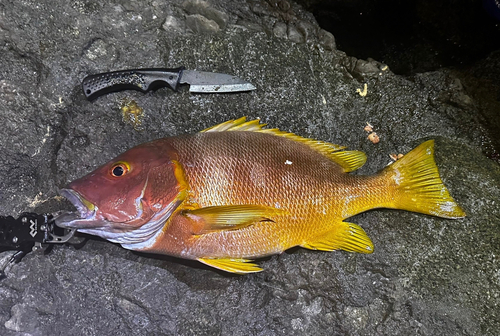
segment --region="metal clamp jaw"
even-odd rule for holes
[[[5,277],[4,270],[8,265],[14,262],[18,262],[28,253],[37,249],[41,248],[43,244],[66,243],[75,233],[76,229],[64,229],[56,226],[54,216],[47,214],[23,213],[16,219],[11,216],[4,217],[0,215],[0,252],[11,250],[17,251],[0,270],[0,280]]]

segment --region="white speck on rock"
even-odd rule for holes
[[[294,330],[303,329],[304,329],[303,326],[302,319],[300,318],[296,318],[291,320],[291,325]]]

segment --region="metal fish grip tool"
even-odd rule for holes
[[[0,216],[0,252],[9,251],[17,251],[2,265],[0,265],[0,281],[6,277],[5,270],[10,264],[19,262],[27,253],[45,247],[41,244],[59,244],[66,243],[75,233],[76,229],[65,229],[61,228],[56,225],[54,216],[50,214],[23,213],[16,219],[11,216]]]

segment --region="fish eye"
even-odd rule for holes
[[[120,177],[127,174],[129,172],[130,168],[128,164],[124,162],[119,162],[112,166],[111,171],[111,175],[115,177]]]

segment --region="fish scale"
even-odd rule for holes
[[[199,255],[208,254],[219,258],[227,257],[242,258],[263,256],[275,253],[303,243],[310,238],[331,230],[335,224],[354,214],[348,213],[343,215],[334,209],[342,209],[345,202],[345,196],[354,192],[352,183],[346,184],[343,180],[344,175],[336,164],[319,153],[310,151],[306,145],[291,141],[285,141],[272,135],[247,132],[232,132],[226,134],[216,133],[208,134],[204,132],[190,138],[172,139],[172,146],[177,149],[180,161],[186,163],[184,167],[194,200],[200,207],[247,204],[257,204],[274,207],[277,202],[290,212],[290,216],[280,216],[271,219],[276,223],[261,223],[239,230],[210,233],[197,238],[191,250],[185,254]],[[266,166],[269,177],[274,183],[271,187],[265,188],[256,187],[250,172],[256,165]],[[230,241],[232,249],[217,251],[215,247]],[[325,213],[318,213],[318,208],[326,209]],[[225,171],[226,179],[217,173]],[[374,203],[372,199],[367,198],[366,203]],[[269,234],[277,232],[278,239]],[[362,191],[370,194],[369,188]],[[314,203],[315,198],[323,201]],[[264,151],[264,143],[269,150]],[[288,159],[292,164],[284,164]],[[372,192],[376,194],[380,198],[380,192]],[[356,181],[355,176],[349,179]],[[220,186],[231,186],[227,189]],[[202,161],[200,153],[204,153]],[[245,239],[248,235],[253,238]]]

